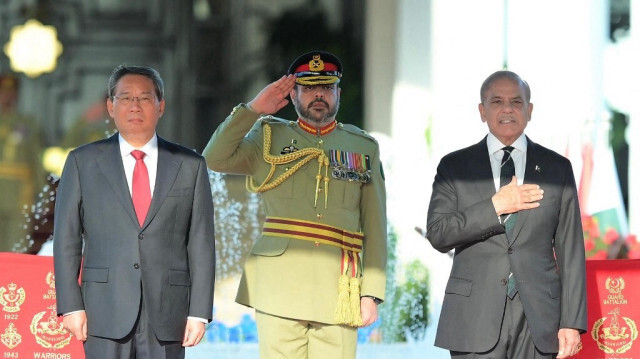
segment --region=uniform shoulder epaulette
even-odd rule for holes
[[[271,125],[276,124],[293,126],[297,123],[295,121],[291,121],[269,115],[265,115],[267,116],[262,116],[257,120],[262,124],[263,124],[267,123]]]
[[[377,142],[374,137],[365,131],[354,125],[350,124],[338,123],[338,128],[345,130],[350,133],[362,136],[375,142]]]

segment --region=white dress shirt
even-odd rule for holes
[[[157,171],[158,157],[158,145],[157,136],[154,134],[150,141],[141,147],[140,148],[136,148],[131,145],[119,134],[119,143],[125,174],[129,189],[130,195],[132,194],[132,178],[136,160],[130,153],[134,150],[139,150],[145,153],[143,160],[148,170],[151,195],[153,197],[154,190]]]
[[[490,158],[491,166],[496,192],[500,189],[500,180],[501,164],[504,153],[505,152],[501,149],[506,146],[499,141],[493,134],[489,133],[487,139],[488,154]],[[515,174],[517,178],[517,184],[522,186],[525,172],[527,145],[527,141],[526,137],[523,133],[511,146],[514,147],[511,156],[514,162],[515,170]]]

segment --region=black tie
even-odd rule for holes
[[[501,163],[500,182],[500,188],[510,183],[515,173],[515,166],[511,154],[514,149],[512,146],[507,146],[501,149],[504,151]],[[501,215],[501,220],[505,228],[508,240],[511,240],[512,232],[516,222],[517,216],[517,212]],[[507,294],[512,300],[517,292],[515,278],[511,273],[508,282],[508,290]]]
[[[515,166],[511,154],[514,149],[512,146],[507,146],[502,149],[504,152],[503,157],[501,162],[500,183],[500,187],[503,187],[511,182],[512,178],[515,174]],[[516,221],[517,213],[513,213],[509,214],[505,214],[501,215],[502,222],[505,227],[508,237],[510,237],[511,233]]]

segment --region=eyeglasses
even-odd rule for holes
[[[155,97],[146,95],[144,96],[132,96],[134,97],[128,96],[121,96],[123,97],[116,96],[112,96],[120,102],[125,106],[129,106],[136,102],[140,105],[143,106],[151,105],[154,101]]]

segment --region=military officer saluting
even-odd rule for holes
[[[247,175],[247,190],[260,193],[266,216],[262,232],[246,260],[236,302],[255,308],[261,358],[356,358],[357,327],[371,325],[378,318],[377,305],[384,299],[386,258],[386,215],[385,190],[378,144],[373,138],[354,126],[336,122],[336,115],[339,107],[342,66],[338,58],[326,52],[314,51],[301,56],[290,65],[287,75],[268,85],[250,103],[238,105],[214,133],[203,153],[210,168],[214,171]],[[288,121],[270,116],[288,104],[287,95],[291,98],[299,117],[296,121]]]

